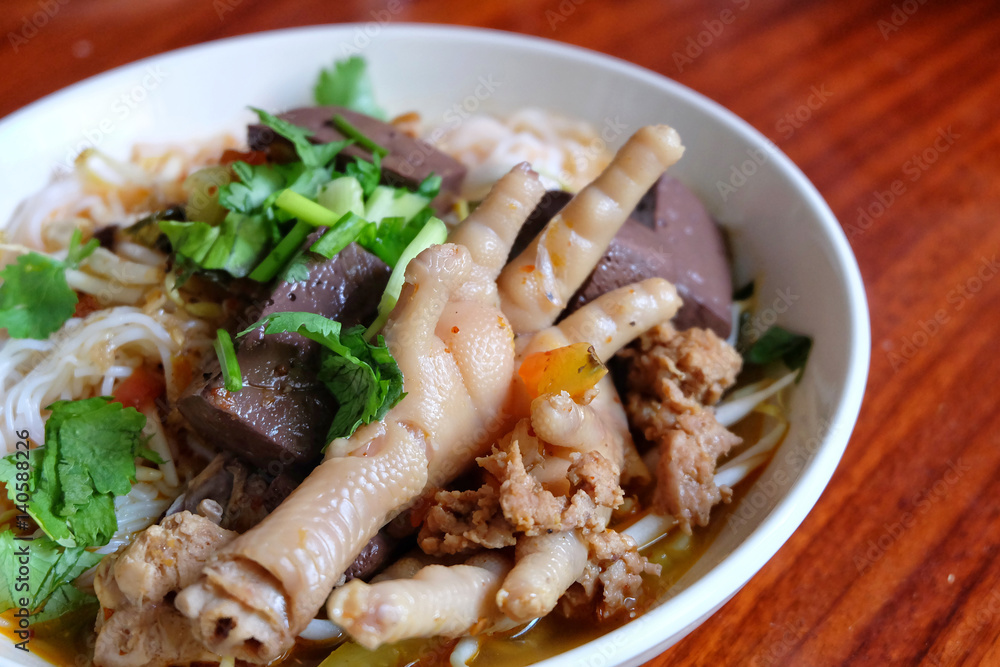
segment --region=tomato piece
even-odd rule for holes
[[[79,318],[83,318],[96,311],[102,308],[96,297],[87,293],[77,292],[78,300],[74,312],[73,317]]]
[[[244,152],[231,149],[227,149],[223,153],[220,159],[220,164],[227,165],[239,161],[255,166],[261,165],[267,163],[267,153],[263,151],[257,151],[253,150]]]
[[[608,373],[607,367],[603,364],[590,344],[584,342],[573,344],[552,350],[533,354],[525,358],[518,372],[532,399],[542,394],[567,391],[574,399],[578,399]]]
[[[132,374],[123,380],[113,392],[114,398],[125,406],[141,410],[154,404],[157,399],[165,393],[165,381],[163,375],[157,371],[152,370],[143,365],[134,370]]]

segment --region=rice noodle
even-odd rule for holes
[[[331,641],[343,636],[343,630],[331,621],[317,618],[312,620],[303,632],[299,633],[299,637],[311,641]]]
[[[449,662],[452,667],[468,667],[469,663],[476,657],[479,652],[481,644],[481,637],[465,637],[457,643],[450,655]]]
[[[96,312],[83,319],[70,319],[59,332],[44,341],[18,339],[6,341],[0,348],[0,385],[4,393],[0,411],[0,447],[5,454],[13,452],[16,431],[27,430],[35,442],[41,442],[44,429],[43,408],[55,401],[110,394],[116,381],[127,376],[148,357],[162,363],[168,386],[172,383],[172,357],[180,351],[181,344],[158,319],[135,308],[121,306]],[[165,314],[160,319],[170,319]]]
[[[134,535],[157,522],[173,501],[173,497],[165,495],[152,483],[136,482],[128,495],[115,497],[115,512],[118,523],[118,529],[107,545],[95,550],[97,553],[108,554],[131,542]]]
[[[457,125],[435,128],[428,135],[438,148],[462,162],[469,169],[463,185],[463,197],[472,200],[481,200],[493,185],[516,164],[526,161],[541,175],[549,188],[577,191],[594,179],[610,161],[611,154],[606,143],[590,124],[541,110],[528,108],[519,111],[504,119],[483,115],[470,116]]]
[[[162,425],[155,408],[145,408],[142,413],[147,417],[146,433],[149,437],[148,447],[162,459],[163,463],[159,464],[159,469],[163,474],[162,479],[164,483],[170,487],[177,487],[180,482],[170,447],[163,430]]]
[[[800,372],[794,369],[778,380],[767,379],[742,388],[727,396],[722,402],[715,406],[715,415],[720,424],[727,427],[736,423],[752,412],[760,403],[775,395],[794,381]]]

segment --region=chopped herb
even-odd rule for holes
[[[315,230],[312,224],[299,220],[289,232],[273,249],[249,275],[250,279],[260,282],[268,282],[277,275],[291,260],[310,234]]]
[[[328,259],[332,258],[349,244],[358,239],[359,235],[370,225],[366,220],[353,213],[348,212],[318,240],[308,249]]]
[[[378,153],[374,153],[372,163],[357,157],[353,162],[347,164],[345,168],[345,174],[355,178],[360,183],[365,198],[371,196],[381,179],[381,157]]]
[[[340,114],[335,114],[332,120],[333,124],[347,139],[352,140],[358,145],[372,153],[384,157],[389,154],[389,150],[378,144],[359,130]]]
[[[418,186],[416,193],[425,197],[429,200],[434,199],[438,194],[443,181],[442,177],[433,173],[425,178]]]
[[[280,275],[281,282],[290,283],[303,282],[309,279],[310,271],[310,261],[303,251],[299,250],[297,254],[291,259]]]
[[[378,225],[371,224],[359,240],[359,244],[377,256],[390,267],[395,267],[409,244],[413,241],[433,216],[432,210],[425,207],[419,213],[408,220],[403,216],[383,218]]]
[[[237,359],[232,339],[228,332],[220,328],[217,332],[217,336],[214,347],[220,363],[225,389],[229,392],[239,392],[243,386],[240,366]]]
[[[71,238],[66,259],[61,261],[33,251],[20,256],[15,263],[10,264],[0,271],[0,278],[4,279],[0,287],[0,328],[6,328],[10,338],[23,338],[44,339],[60,328],[74,314],[78,298],[76,293],[68,284],[65,273],[67,269],[74,269],[99,246],[98,240],[92,239],[85,245],[80,245],[81,235],[80,229],[75,229]]]
[[[300,159],[305,166],[312,169],[326,167],[342,149],[351,143],[350,140],[320,144],[314,144],[309,139],[312,133],[310,130],[295,125],[259,109],[251,107],[258,115],[261,123],[265,125],[292,143]]]
[[[810,337],[793,333],[786,330],[779,326],[772,326],[754,343],[746,353],[745,358],[749,362],[761,365],[767,364],[781,359],[789,369],[794,370],[804,369],[813,342]]]
[[[338,401],[339,405],[327,437],[328,441],[341,437],[348,437],[362,424],[380,420],[404,396],[402,374],[380,335],[374,345],[364,341],[364,327],[358,326],[343,331],[340,323],[317,314],[302,312],[283,312],[271,314],[239,334],[241,336],[261,326],[265,326],[264,334],[295,332],[324,346],[320,362],[319,377]]]
[[[0,612],[24,606],[29,610],[29,623],[38,623],[58,617],[80,608],[97,604],[97,599],[75,587],[73,583],[82,573],[95,565],[102,559],[102,555],[89,552],[82,547],[62,548],[50,539],[16,540],[12,531],[0,532],[0,580],[4,581],[0,588]],[[15,578],[13,573],[23,573],[27,569],[26,581],[20,577]],[[27,604],[22,605],[21,600],[26,598]],[[28,558],[23,557],[26,549]]]
[[[62,546],[71,547],[102,546],[108,543],[118,527],[114,509],[114,497],[128,494],[136,473],[134,459],[138,456],[159,462],[159,456],[145,448],[142,431],[146,423],[146,416],[132,408],[125,408],[108,396],[75,401],[59,401],[46,408],[52,411],[45,426],[44,447],[29,451],[27,461],[16,453],[0,460],[0,481],[7,484],[8,494],[14,502],[14,481],[28,469],[28,491],[31,499],[27,505],[27,512],[50,538]]]
[[[341,216],[333,211],[301,195],[290,190],[285,190],[280,193],[275,201],[275,206],[302,222],[307,223],[315,227],[334,225]]]
[[[159,225],[160,220],[186,221],[187,217],[184,207],[174,206],[151,214],[124,228],[123,232],[129,235],[135,243],[151,248],[155,248],[170,251]]]
[[[425,196],[399,188],[381,185],[375,188],[366,202],[363,216],[370,221],[377,224],[385,218],[394,217],[403,217],[405,221],[409,221],[428,206],[430,199]]]
[[[416,236],[405,248],[394,267],[386,288],[381,298],[378,309],[378,316],[365,333],[366,339],[371,339],[385,324],[391,311],[395,306],[405,281],[405,270],[409,262],[425,249],[433,245],[444,243],[447,237],[447,228],[441,220],[435,217],[431,217]]]
[[[317,197],[318,203],[340,215],[351,212],[359,216],[364,216],[365,212],[364,193],[361,185],[356,178],[345,176],[336,179],[322,187]]]
[[[230,211],[221,225],[215,226],[202,222],[179,222],[164,220],[160,222],[160,228],[170,241],[174,253],[187,263],[201,270],[222,270],[235,277],[247,277],[262,259],[278,236],[277,223],[258,215],[246,215]]]
[[[323,69],[314,88],[314,97],[317,104],[325,106],[342,106],[384,120],[387,114],[376,104],[372,85],[367,73],[367,63],[361,56],[353,56],[336,62],[332,67]]]
[[[261,165],[253,166],[243,162],[234,162],[231,166],[239,181],[220,187],[218,193],[219,203],[229,210],[249,215],[258,212],[270,196],[284,188],[290,175],[287,166]]]

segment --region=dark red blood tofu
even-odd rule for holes
[[[679,330],[694,327],[710,328],[723,338],[728,337],[731,327],[731,279],[729,263],[723,234],[698,198],[684,184],[665,174],[653,186],[614,238],[596,267],[568,304],[567,313],[611,290],[652,277],[661,277],[675,284],[685,303],[673,321]]]
[[[179,408],[193,430],[209,443],[220,449],[233,452],[275,476],[285,468],[294,469],[309,465],[319,459],[338,403],[316,377],[320,348],[318,344],[294,333],[264,335],[262,327],[237,340],[237,357],[243,377],[243,390],[233,393],[227,392],[219,372],[209,374],[204,383],[198,383],[179,401]],[[241,329],[274,312],[302,311],[317,313],[338,321],[346,327],[372,320],[390,274],[390,268],[375,256],[353,243],[331,260],[314,257],[308,264],[308,279],[299,282],[278,284],[269,298],[248,313]]]
[[[458,161],[423,141],[412,137],[391,124],[345,108],[326,106],[293,109],[277,117],[311,131],[314,143],[329,143],[347,138],[333,124],[332,118],[338,113],[364,135],[389,152],[381,161],[384,180],[390,185],[413,189],[429,176],[435,174],[442,178],[441,192],[433,203],[436,210],[443,211],[458,197],[467,169]],[[273,162],[287,162],[294,159],[294,150],[290,143],[263,125],[257,124],[248,126],[248,142],[252,150],[265,150]],[[347,160],[356,157],[372,161],[372,152],[357,144],[352,144],[338,155],[338,165],[342,167]]]

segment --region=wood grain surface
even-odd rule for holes
[[[857,428],[833,481],[800,529],[754,579],[717,614],[650,665],[1000,665],[1000,388],[1000,287],[998,255],[1000,248],[1000,4],[990,0],[965,1],[682,0],[474,2],[466,0],[395,1],[391,20],[465,24],[522,32],[580,45],[628,60],[678,80],[727,106],[767,135],[796,162],[823,193],[844,227],[859,261],[870,301],[873,346],[870,380]],[[0,115],[102,70],[178,47],[249,32],[307,24],[374,20],[388,0],[296,0],[1,0],[0,13]]]

